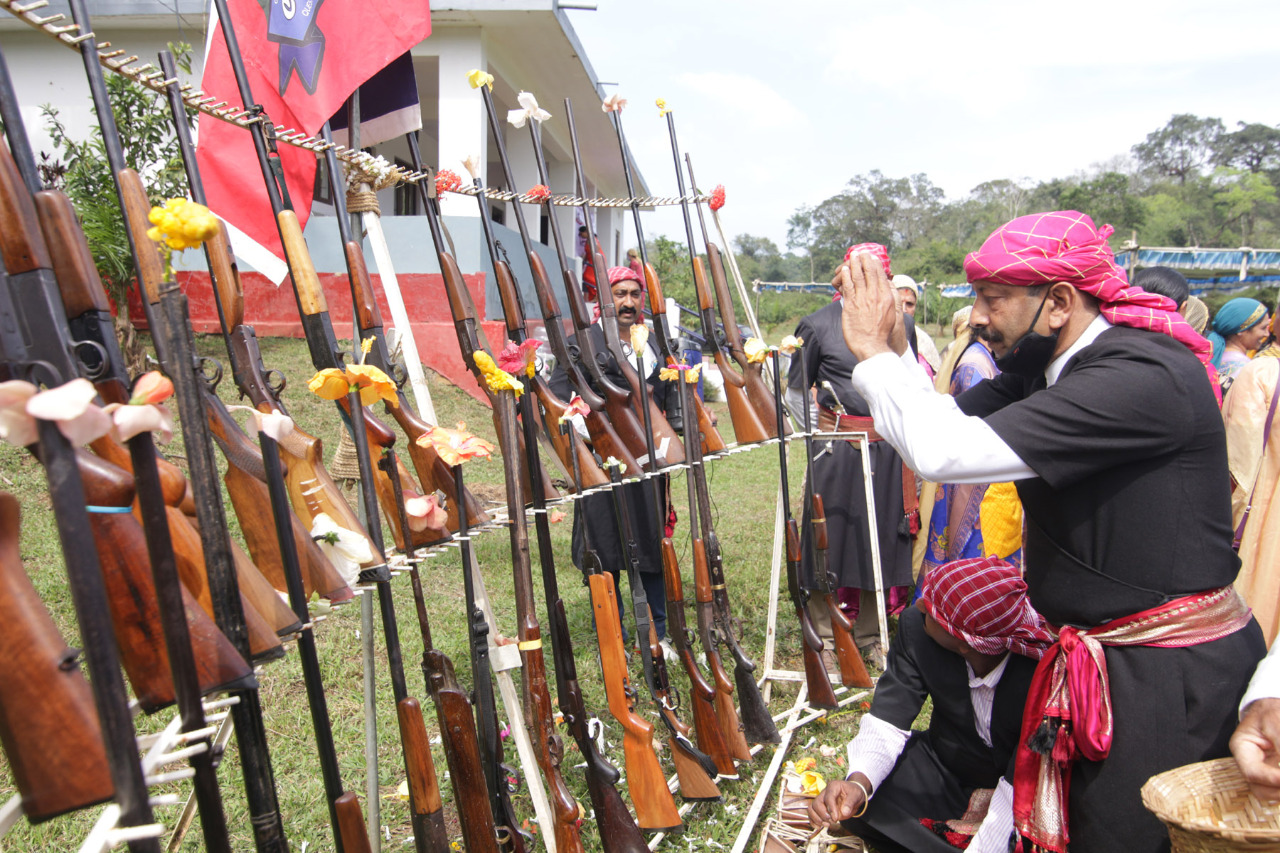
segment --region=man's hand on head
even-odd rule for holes
[[[855,773],[853,777],[864,787],[861,788],[852,781],[834,780],[829,782],[822,792],[810,802],[808,813],[810,825],[815,828],[824,827],[833,828],[863,811],[865,800],[864,790],[870,790],[870,780],[860,773]]]
[[[854,355],[861,361],[884,352],[904,352],[906,347],[905,330],[896,295],[879,259],[870,253],[860,252],[851,257],[838,271],[831,284],[843,295],[842,328],[846,344]]]
[[[1264,698],[1252,702],[1247,706],[1239,724],[1230,740],[1230,749],[1239,767],[1255,796],[1268,802],[1280,800],[1280,714],[1280,698]]]

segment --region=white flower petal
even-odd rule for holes
[[[97,396],[96,388],[86,379],[78,378],[56,388],[47,389],[32,396],[26,404],[27,413],[33,417],[51,421],[62,421],[78,417],[83,414]]]
[[[89,406],[83,413],[76,417],[58,421],[59,429],[73,445],[79,446],[90,442],[110,432],[112,428],[112,417],[96,406]]]

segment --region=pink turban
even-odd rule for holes
[[[947,632],[980,653],[994,655],[1009,651],[1039,660],[1056,638],[1039,613],[1033,609],[1026,595],[1026,585],[1017,569],[996,557],[954,561],[938,566],[926,574],[921,584],[920,599],[926,611]]]
[[[1114,324],[1164,333],[1184,344],[1205,366],[1213,385],[1217,386],[1216,373],[1211,364],[1211,345],[1178,314],[1173,300],[1130,285],[1123,270],[1117,266],[1107,240],[1115,231],[1109,224],[1098,229],[1088,215],[1075,211],[1059,211],[1021,216],[995,230],[977,251],[966,256],[964,266],[968,281],[1024,286],[1064,282],[1100,300],[1102,316]]]
[[[849,261],[856,253],[867,252],[879,258],[883,266],[886,276],[892,279],[890,257],[887,248],[882,244],[871,242],[867,242],[851,246],[844,257],[845,261]],[[840,300],[842,296],[838,290],[833,297],[833,301]]]
[[[639,283],[642,293],[646,291],[646,283],[640,274],[628,267],[616,266],[608,268],[607,275],[610,286],[622,281],[634,281]],[[596,301],[593,312],[593,321],[599,319],[601,315],[600,303]]]

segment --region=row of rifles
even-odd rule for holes
[[[52,422],[41,421],[31,451],[44,465],[90,679],[85,681],[18,561],[18,504],[0,495],[0,683],[0,734],[29,820],[35,822],[112,799],[124,828],[154,824],[122,669],[138,707],[149,713],[176,703],[186,735],[205,846],[214,851],[232,850],[202,697],[228,692],[256,850],[288,851],[252,664],[282,657],[281,637],[296,637],[337,851],[369,850],[360,804],[341,780],[307,603],[313,593],[340,604],[354,595],[308,533],[321,513],[367,540],[373,557],[361,565],[360,582],[377,588],[409,790],[415,847],[420,853],[448,851],[440,787],[421,710],[405,678],[380,511],[406,557],[425,651],[421,668],[434,705],[466,849],[521,853],[529,842],[512,807],[489,662],[489,626],[479,600],[470,533],[491,521],[464,485],[461,471],[415,440],[429,430],[403,393],[387,410],[408,436],[412,474],[394,452],[395,435],[352,395],[339,401],[340,416],[354,437],[367,523],[360,522],[324,468],[320,441],[295,428],[280,438],[247,434],[215,393],[222,366],[195,353],[185,294],[165,277],[156,247],[147,238],[149,203],[141,179],[125,162],[93,38],[79,42],[160,363],[175,386],[188,463],[186,475],[158,456],[149,432],[119,444],[108,436],[76,449]],[[689,384],[678,380],[681,431],[649,399],[642,357],[625,355],[602,256],[593,253],[606,346],[627,379],[622,387],[610,381],[586,331],[593,321],[566,258],[555,215],[549,217],[577,342],[570,346],[550,279],[519,214],[515,217],[552,352],[586,406],[590,448],[561,417],[569,407],[539,375],[530,378],[531,393],[489,392],[505,466],[507,506],[533,510],[560,713],[586,762],[586,781],[603,848],[610,853],[642,853],[645,832],[676,830],[682,822],[655,751],[656,726],[636,712],[612,579],[588,542],[585,564],[609,709],[621,725],[630,814],[617,788],[621,775],[591,737],[555,565],[546,507],[559,497],[536,449],[543,443],[578,492],[608,488],[618,509],[643,673],[685,800],[717,799],[719,778],[737,778],[736,762],[751,760],[749,745],[780,740],[730,612],[721,548],[712,523],[704,459],[726,446]],[[115,338],[110,306],[68,198],[42,187],[10,77],[0,54],[0,112],[6,139],[0,146],[0,380],[21,379],[49,387],[88,377],[104,403],[128,401],[131,383]],[[677,697],[637,574],[639,557],[622,483],[675,467],[686,470],[698,630],[686,628],[682,575],[671,539],[662,542],[671,641],[687,677],[692,725],[679,718]],[[565,781],[534,596],[526,513],[512,510],[509,521],[526,725],[549,795],[557,851],[581,851],[582,810]],[[725,329],[712,343],[738,443],[759,443],[787,433],[778,390],[744,354],[718,249],[702,230],[711,283],[697,251],[688,201],[682,208],[704,330]],[[278,226],[311,357],[317,369],[341,367],[344,359],[284,181],[270,122],[265,117],[248,125]],[[204,247],[234,382],[259,413],[282,413],[283,376],[265,367],[252,326],[245,325],[240,281],[222,223]],[[415,554],[456,536],[463,556],[473,691],[460,689],[451,662],[433,643]],[[489,350],[442,223],[433,180],[418,181],[464,361],[487,389],[476,355]],[[374,341],[366,362],[395,373],[359,242],[350,233],[343,195],[334,193],[360,339]],[[799,537],[788,506],[788,581],[799,619],[811,704],[836,706],[800,576]],[[484,186],[472,175],[510,339],[524,341],[526,321],[513,269],[491,231]],[[843,683],[870,685],[820,558],[822,536],[815,536],[816,591],[833,615]],[[160,55],[193,200],[205,201],[172,57]],[[659,354],[670,365],[680,358],[667,334],[660,282],[646,259],[637,202],[632,203]],[[414,531],[404,508],[406,491],[446,496],[449,529]],[[254,104],[224,1],[216,0],[243,103]],[[480,87],[507,185],[515,186],[491,92]],[[241,524],[248,554],[228,534],[222,485]],[[570,103],[565,101],[580,197],[586,192]],[[528,122],[541,181],[550,182],[536,122]],[[613,112],[621,162],[634,197],[620,112]],[[131,851],[160,851],[154,834],[129,834]],[[681,197],[687,196],[672,116],[667,116]],[[343,186],[333,149],[322,153],[332,186]],[[806,504],[819,532],[822,498],[806,488]],[[92,32],[82,0],[70,2],[80,32]],[[416,135],[409,136],[414,168],[421,173]],[[699,668],[695,646],[705,655],[709,678]],[[227,462],[219,485],[216,452]]]

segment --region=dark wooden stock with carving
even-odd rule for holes
[[[476,734],[474,713],[466,694],[458,685],[450,660],[439,650],[429,649],[424,653],[423,666],[430,692],[436,705],[442,740],[454,794],[454,802],[463,834],[464,848],[471,853],[498,853],[493,816],[490,807]]]
[[[572,455],[576,451],[583,484],[587,488],[605,485],[609,480],[584,444],[574,442],[571,449],[569,438],[556,427],[570,404],[556,396],[542,376],[536,374],[532,377],[521,377],[528,385],[537,398],[544,423],[539,435],[549,444],[559,464],[566,472],[572,469]],[[525,339],[525,320],[516,283],[509,267],[504,261],[499,260],[494,263],[496,279],[509,337],[517,343]]]
[[[696,256],[693,260],[694,280],[704,334],[707,339],[707,345],[713,349],[713,357],[723,379],[736,439],[740,444],[757,443],[773,437],[776,431],[770,429],[768,419],[763,419],[747,395],[746,379],[728,359],[716,339],[711,290],[706,280],[701,258]]]
[[[162,709],[175,700],[150,567],[143,528],[131,514],[90,513],[90,527],[100,559],[121,660],[140,706],[149,713]],[[205,694],[256,686],[251,669],[184,587],[183,597],[201,691]],[[87,502],[95,506],[129,507],[134,498],[134,484],[130,474],[83,450],[77,454]]]
[[[447,496],[448,530],[458,530],[458,502],[451,471],[433,448],[417,445],[416,439],[432,428],[415,413],[404,392],[398,392],[399,406],[385,405],[385,410],[406,433],[410,458],[426,493],[441,491]],[[383,337],[383,322],[364,258],[362,247],[354,241],[346,241],[344,247],[356,311],[357,322],[363,336],[373,336],[375,340],[369,360],[390,376],[393,368]],[[479,501],[469,492],[465,497],[468,508],[469,526],[480,526],[491,520]],[[439,537],[437,532],[424,531],[415,535],[415,545],[429,544],[432,536]],[[397,515],[386,503],[380,487],[379,496],[389,519]],[[399,526],[391,525],[399,547],[403,548]],[[390,484],[381,477],[378,485]]]
[[[693,710],[693,724],[698,748],[712,758],[720,775],[730,777],[738,775],[733,757],[716,712],[716,686],[706,680],[698,666],[688,639],[689,633],[685,617],[682,579],[673,541],[669,537],[662,540],[662,554],[667,605],[668,635],[690,682],[690,697]]]
[[[623,641],[612,576],[605,571],[587,575],[589,585],[601,658],[603,677],[609,709],[623,728],[623,744],[627,783],[639,826],[648,831],[667,831],[681,827],[682,821],[654,751],[654,725],[635,713]]]
[[[603,460],[612,456],[625,464],[627,476],[637,476],[643,472],[635,457],[646,453],[643,429],[628,403],[628,394],[611,395],[610,387],[602,386],[603,395],[598,395],[570,353],[564,334],[560,312],[542,261],[536,252],[529,255],[534,285],[551,348],[574,388],[591,411],[584,419],[593,445]],[[589,468],[583,468],[583,486],[587,488]]]
[[[823,643],[812,623],[804,597],[801,593],[799,579],[801,550],[799,534],[795,519],[788,519],[786,533],[786,552],[788,567],[788,582],[800,625],[802,654],[810,704],[818,708],[833,709],[837,707],[837,702],[822,659]]]
[[[714,243],[706,242],[707,262],[720,315],[725,331],[725,341],[733,358],[741,369],[748,398],[766,427],[776,433],[776,428],[772,427],[774,408],[773,396],[763,376],[763,363],[752,363],[746,357],[719,249]],[[791,428],[785,427],[789,435]]]
[[[831,593],[822,590],[820,594],[831,619],[836,656],[840,666],[842,683],[847,687],[868,688],[874,686],[853,636],[853,625]],[[811,524],[814,548],[825,555],[828,545],[828,538],[824,504],[821,494],[813,492],[811,496]],[[814,570],[825,571],[825,559],[817,559]]]
[[[447,837],[444,824],[443,807],[438,780],[432,760],[407,762],[412,821],[416,835],[421,832],[423,837]],[[431,749],[419,701],[412,697],[407,697],[397,702],[397,714],[402,743],[406,754],[430,756]],[[479,772],[478,761],[473,770]]]
[[[16,498],[0,492],[0,736],[27,819],[33,824],[110,799],[114,792],[93,698],[78,664],[78,652],[68,648],[21,564],[19,548],[20,511]]]
[[[342,843],[343,853],[371,853],[365,822],[357,796],[351,792],[345,792],[335,800],[333,805],[337,818],[339,834]]]
[[[726,670],[714,635],[715,617],[715,603],[704,541],[696,537],[692,543],[695,578],[695,591],[698,634],[704,649],[715,692],[715,712],[730,752],[738,761],[749,761],[751,757],[750,748],[743,733],[734,698],[734,682]]]

